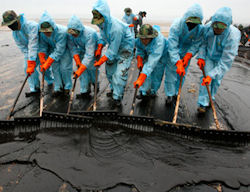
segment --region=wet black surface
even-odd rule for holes
[[[100,190],[112,192],[123,191],[159,192],[164,191],[179,192],[186,191],[219,191],[219,185],[225,191],[250,191],[250,152],[248,146],[235,148],[215,145],[210,145],[200,142],[183,140],[172,137],[153,135],[148,136],[128,133],[123,130],[100,129],[95,127],[79,132],[75,130],[64,131],[60,130],[52,131],[46,130],[36,135],[33,140],[25,141],[14,141],[0,144],[0,192],[2,187],[4,191],[79,191]],[[249,100],[250,88],[250,66],[246,63],[235,62],[230,72],[226,74],[216,97],[216,107],[220,124],[229,129],[250,131],[249,125],[250,121],[249,117],[250,107]],[[9,32],[0,31],[0,71],[1,75],[0,84],[0,119],[5,119],[8,113],[25,76],[23,72],[23,56],[15,45]],[[213,117],[211,108],[204,117],[197,117],[196,104],[198,95],[200,71],[193,60],[182,91],[180,108],[177,122],[199,125],[204,128],[214,127]],[[157,97],[146,102],[137,102],[135,115],[143,115],[171,121],[173,116],[174,105],[165,107],[163,83]],[[25,98],[23,93],[16,107],[17,111],[15,116],[33,116],[39,114],[39,98]],[[57,112],[66,112],[67,108],[68,98],[64,97],[55,98],[51,96],[52,89],[45,86],[46,93],[45,100],[45,110]],[[133,61],[123,102],[123,106],[119,111],[124,114],[129,114],[132,102],[134,91],[132,83],[136,78],[138,72]],[[109,88],[102,66],[100,76],[101,82],[97,105],[98,110],[111,110],[111,100],[105,96]],[[73,111],[86,110],[90,109],[93,97],[86,99],[74,99],[72,109]],[[79,93],[79,81],[75,92]],[[29,90],[26,84],[25,91]]]

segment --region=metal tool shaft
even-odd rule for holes
[[[71,93],[69,102],[67,112],[67,116],[70,112],[70,110],[72,105],[74,94],[75,89],[77,80],[79,78],[75,78],[73,86]]]
[[[7,116],[7,120],[11,120],[10,119],[12,115],[17,102],[24,87],[26,83],[28,78],[28,77],[31,75],[27,74],[25,79],[17,96],[12,107],[8,117]]]
[[[98,87],[97,88],[98,84],[98,67],[96,67],[95,76],[95,81],[94,96],[93,111],[96,111],[97,95],[97,91]]]
[[[135,103],[137,94],[139,88],[137,85],[135,91],[134,95],[131,109],[130,114],[131,115],[133,115],[135,107]],[[139,77],[142,69],[139,69],[138,77]]]
[[[42,115],[43,110],[44,96],[44,81],[45,71],[43,71],[42,74],[42,84],[41,88],[40,101],[40,118]]]

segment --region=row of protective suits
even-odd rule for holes
[[[158,36],[151,41],[147,46],[144,46],[139,39],[135,39],[128,25],[115,18],[110,15],[110,10],[106,0],[99,0],[94,4],[93,9],[98,11],[105,17],[105,22],[99,25],[100,33],[99,38],[95,31],[89,27],[83,26],[78,18],[74,16],[69,21],[68,28],[75,28],[81,31],[79,37],[75,38],[67,34],[67,27],[55,24],[55,23],[46,11],[41,18],[39,24],[32,22],[27,22],[22,15],[23,24],[21,30],[13,32],[14,38],[27,59],[37,60],[38,66],[37,52],[45,52],[47,57],[52,57],[55,61],[52,65],[53,74],[54,74],[55,91],[63,88],[70,89],[72,85],[71,77],[72,73],[72,58],[74,54],[81,54],[82,63],[86,65],[87,69],[81,77],[81,92],[86,92],[89,88],[89,83],[93,83],[95,77],[93,64],[95,60],[94,56],[94,52],[98,44],[108,45],[105,55],[108,59],[105,65],[107,77],[110,83],[110,87],[113,92],[113,99],[118,100],[122,99],[127,81],[128,73],[133,56],[133,50],[136,45],[136,58],[139,54],[143,59],[144,66],[141,72],[147,75],[147,79],[140,88],[141,93],[146,95],[150,89],[150,94],[156,94],[161,84],[163,75],[165,70],[165,94],[168,96],[173,96],[177,94],[179,83],[179,76],[176,72],[176,65],[177,61],[183,58],[185,54],[190,53],[194,56],[199,52],[198,58],[202,58],[206,61],[205,70],[213,79],[211,84],[212,94],[214,96],[226,71],[230,69],[238,48],[238,40],[240,36],[235,28],[231,25],[232,21],[232,13],[230,8],[222,8],[217,11],[212,18],[212,21],[220,21],[226,23],[229,27],[219,36],[214,35],[209,22],[206,26],[199,25],[189,31],[185,21],[190,17],[199,17],[202,21],[203,15],[200,5],[196,4],[189,8],[182,18],[175,20],[171,26],[168,40],[162,35],[157,27],[154,27],[159,31]],[[38,36],[39,25],[44,22],[49,22],[55,30],[50,38],[42,34]],[[35,71],[29,81],[31,91],[39,87],[38,73]],[[208,97],[202,86],[200,92],[198,104],[208,106]],[[53,81],[53,77],[50,70],[47,70],[45,78],[50,85]],[[190,59],[185,69],[187,73]]]
[[[165,68],[165,79],[164,83],[165,93],[166,96],[177,96],[180,82],[180,77],[176,72],[177,68],[176,63],[184,58],[189,52],[193,56],[197,55],[197,59],[204,59],[206,63],[204,69],[206,74],[210,76],[212,79],[210,86],[211,93],[213,99],[220,85],[224,75],[231,67],[234,59],[238,52],[238,48],[240,37],[240,31],[232,25],[232,12],[230,8],[226,7],[220,8],[213,16],[211,22],[204,26],[203,25],[199,25],[189,31],[186,21],[188,17],[199,17],[202,22],[203,16],[202,9],[199,4],[195,4],[189,8],[182,18],[176,19],[171,26],[168,39],[165,38],[159,33],[158,37],[154,38],[146,47],[141,43],[140,39],[136,39],[136,57],[139,56],[143,57],[144,65],[142,72],[146,74],[147,78],[141,88],[142,95],[146,95],[148,91],[152,94],[155,94],[159,88],[162,80],[164,68]],[[205,86],[200,86],[198,105],[209,106],[209,99],[206,88]],[[229,27],[220,35],[215,35],[211,26],[211,23],[216,22],[224,22]],[[191,60],[190,59],[185,67],[185,72],[187,73]],[[183,78],[183,84],[185,79],[185,74]],[[202,77],[201,78],[201,84],[202,82]]]
[[[97,32],[92,28],[82,25],[80,19],[73,15],[68,24],[68,28],[64,26],[56,24],[48,13],[44,12],[39,22],[39,24],[35,22],[26,20],[23,14],[21,16],[21,29],[17,31],[13,31],[13,36],[16,43],[19,48],[24,54],[25,58],[24,67],[25,73],[27,66],[27,60],[36,61],[36,67],[40,66],[40,61],[37,53],[45,53],[47,60],[48,56],[54,60],[50,68],[45,71],[45,79],[50,86],[54,81],[54,91],[59,91],[63,89],[69,90],[72,86],[72,71],[73,67],[72,62],[73,55],[79,54],[83,63],[87,66],[87,70],[80,76],[81,88],[80,92],[87,92],[89,88],[89,83],[94,83],[95,79],[95,70],[93,65],[95,60],[94,55],[97,46],[98,38]],[[36,69],[33,74],[28,79],[31,92],[34,92],[40,88],[39,74]],[[52,26],[54,30],[51,36],[47,37],[44,33],[39,32],[39,26],[44,22],[48,22]],[[67,33],[67,29],[72,27],[80,31],[79,37],[75,38]]]

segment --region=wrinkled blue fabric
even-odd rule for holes
[[[39,44],[38,41],[38,25],[36,22],[32,21],[27,21],[24,16],[22,13],[20,16],[21,29],[17,31],[13,31],[12,35],[18,47],[22,52],[24,55],[24,61],[25,59],[24,66],[24,71],[26,75],[27,64],[27,60],[36,61],[36,67],[40,65],[39,64],[39,60],[37,55],[38,51]],[[38,91],[36,90],[40,88],[39,74],[36,69],[35,67],[34,73],[28,78],[29,87],[31,92],[33,92]],[[49,72],[45,74],[45,80],[47,80],[48,84],[52,84],[53,82],[53,78]]]
[[[129,25],[132,24],[133,24],[133,20],[135,16],[132,12],[129,16],[125,14],[122,19],[123,22]],[[134,36],[134,27],[130,27],[130,29]]]
[[[200,48],[199,53],[197,58],[205,59],[205,66],[204,68],[206,75],[210,76],[212,79],[210,86],[211,94],[214,100],[217,91],[226,72],[231,68],[234,59],[238,52],[238,48],[241,35],[238,29],[232,25],[232,13],[231,9],[227,7],[219,8],[212,17],[212,21],[205,26],[204,40]],[[209,97],[205,86],[200,86],[198,102],[198,105],[207,106],[209,105]],[[214,21],[223,22],[228,26],[221,35],[214,35],[213,29],[211,25]],[[201,77],[201,83],[203,78]]]
[[[79,55],[82,62],[87,68],[82,74],[79,78],[80,80],[80,92],[83,93],[90,91],[90,83],[95,84],[95,74],[96,68],[94,67],[95,57],[95,50],[97,49],[97,45],[98,37],[97,32],[93,29],[82,24],[79,18],[73,15],[69,21],[68,25],[68,29],[71,28],[80,31],[80,33],[77,38],[69,34],[68,45],[72,55],[73,56],[77,54]]]
[[[126,24],[110,15],[110,10],[106,0],[99,0],[93,5],[93,10],[97,10],[98,12],[102,14],[105,20],[103,24],[98,26],[100,29],[100,33],[101,37],[98,43],[100,43],[104,45],[108,44],[107,51],[103,54],[109,59],[105,66],[106,68],[106,74],[110,84],[110,87],[113,91],[113,99],[118,100],[123,99],[124,89],[126,85],[128,76],[128,71],[130,67],[133,56],[134,38],[132,33],[127,24]]]
[[[147,95],[147,93],[156,94],[158,90],[160,87],[162,79],[164,72],[164,66],[165,68],[167,58],[169,58],[167,53],[168,47],[168,43],[166,39],[161,33],[160,34],[159,28],[154,27],[158,32],[158,36],[152,39],[152,40],[149,44],[145,46],[138,37],[136,40],[136,44],[135,42],[136,50],[136,59],[138,55],[142,57],[144,66],[143,65],[142,73],[146,74],[148,76],[143,84],[139,89],[142,94],[143,95]]]
[[[122,21],[129,25],[132,24],[133,24],[133,20],[135,16],[132,12],[129,16],[126,14],[123,16]]]
[[[52,64],[52,70],[54,75],[55,81],[54,91],[58,91],[61,89],[71,89],[72,85],[71,77],[72,73],[72,58],[69,50],[67,46],[67,41],[68,37],[67,32],[67,27],[61,25],[57,25],[53,20],[46,10],[41,17],[40,21],[39,22],[39,27],[44,22],[48,22],[52,26],[54,30],[51,36],[47,37],[44,33],[40,32],[39,39],[39,52],[47,53],[46,54],[46,56],[48,56],[55,60]]]
[[[189,8],[182,18],[179,18],[174,21],[170,28],[169,36],[168,38],[169,46],[168,50],[170,58],[170,62],[167,63],[165,70],[165,94],[168,96],[172,96],[177,95],[179,85],[180,81],[180,76],[176,72],[176,65],[177,61],[183,58],[188,52],[195,56],[198,51],[200,45],[202,41],[203,27],[202,25],[199,25],[190,31],[188,29],[186,22],[187,18],[192,17],[199,17],[203,21],[203,15],[201,6],[199,4],[195,4]],[[187,74],[190,61],[189,61],[188,65],[185,69],[186,73]],[[183,79],[183,83],[184,85],[185,75]]]

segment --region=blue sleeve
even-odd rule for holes
[[[168,51],[170,56],[171,64],[171,65],[175,65],[180,58],[179,51],[179,34],[181,29],[180,24],[180,20],[175,20],[170,29],[168,40],[169,44],[169,48]]]
[[[145,56],[145,53],[142,43],[141,43],[139,38],[137,38],[135,42],[136,50],[136,59],[138,55],[142,57],[144,60]]]
[[[122,21],[125,23],[127,23],[126,17],[124,16],[123,15]]]
[[[117,29],[111,33],[110,38],[111,36],[109,47],[108,47],[106,52],[105,53],[106,57],[110,60],[113,60],[114,58],[118,53],[119,49],[122,39],[122,28],[121,30],[117,30],[121,28],[119,28]]]
[[[29,42],[28,45],[28,59],[34,61],[36,61],[38,49],[39,48],[38,39],[39,39],[38,36],[38,25],[36,24],[31,24],[29,28],[28,35]]]
[[[65,52],[67,40],[67,34],[65,33],[58,33],[56,39],[56,46],[54,50],[49,56],[50,57],[56,61],[60,60],[60,58],[63,54]]]
[[[73,37],[68,37],[68,39],[67,43],[68,47],[70,50],[72,56],[77,55],[75,54],[79,54],[79,50],[73,40]]]
[[[102,32],[100,33],[98,33],[98,44],[102,44],[104,47],[106,45],[106,41],[103,39],[103,35]]]
[[[207,40],[205,39],[203,39],[199,49],[198,52],[198,54],[197,59],[201,59],[205,60],[206,59],[207,51],[207,45],[208,47]]]
[[[222,53],[221,59],[219,61],[216,67],[209,71],[207,75],[211,77],[213,79],[222,79],[224,75],[231,67],[235,57],[236,56],[238,52],[238,48],[240,40],[240,36],[241,36],[239,31],[233,31],[230,35],[230,37],[228,38]]]
[[[207,52],[208,40],[207,40],[210,28],[211,28],[209,23],[209,25],[208,26],[208,24],[204,26],[202,36],[201,42],[200,46],[198,50],[198,54],[197,59],[204,59],[205,61],[207,54]]]
[[[89,66],[92,65],[95,58],[95,50],[97,46],[96,47],[97,42],[97,38],[95,33],[91,33],[89,34],[88,35],[88,36],[86,40],[85,47],[86,52],[85,53],[83,58],[82,63],[83,64],[87,67],[91,67]]]
[[[152,51],[148,56],[147,62],[144,65],[142,72],[143,73],[147,75],[147,77],[150,76],[157,64],[159,63],[160,59],[162,56],[165,46],[165,40],[162,38],[159,39],[158,38],[154,45],[151,49],[150,51]]]
[[[48,44],[45,40],[45,37],[42,36],[46,36],[41,32],[39,32],[39,52],[47,53],[48,51]]]
[[[199,50],[200,46],[202,45],[203,39],[203,34],[204,30],[202,26],[199,26],[200,29],[199,30],[197,36],[194,41],[192,45],[187,52],[192,53],[192,56],[195,56]]]
[[[25,56],[27,59],[28,57],[28,47],[21,42],[18,37],[18,32],[13,31],[13,33],[12,34],[17,46],[18,46],[18,47]]]

